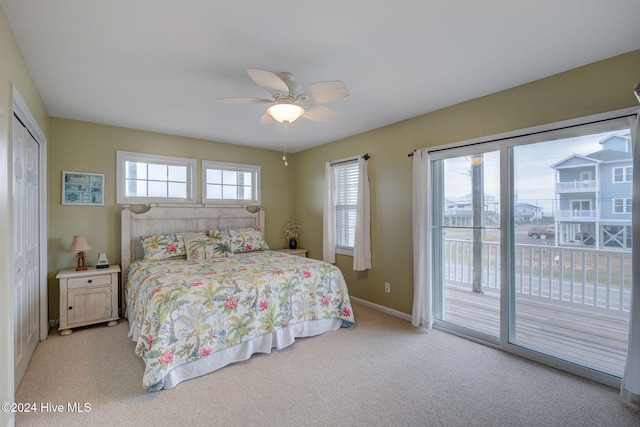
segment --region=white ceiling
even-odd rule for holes
[[[258,123],[266,104],[223,105],[214,101],[223,97],[269,97],[244,71],[249,68],[291,72],[302,85],[324,80],[343,80],[352,95],[327,105],[339,114],[335,121],[325,125],[300,118],[288,128],[289,150],[293,152],[323,144],[640,48],[640,0],[328,0],[309,2],[298,0],[243,1],[179,0],[0,0],[27,64],[49,112],[53,116],[278,150],[284,138],[282,125],[263,126]]]

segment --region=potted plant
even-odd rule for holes
[[[301,228],[297,221],[293,220],[287,223],[284,228],[285,237],[289,240],[289,249],[297,249],[297,239],[301,232]]]

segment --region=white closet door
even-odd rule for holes
[[[32,354],[39,340],[39,324],[40,320],[39,299],[39,262],[39,145],[18,119],[13,117],[13,157],[14,173],[13,186],[14,216],[14,281],[14,321],[15,326],[14,337],[15,341],[14,360],[15,365],[14,380],[16,390],[25,372]]]

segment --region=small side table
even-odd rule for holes
[[[72,328],[104,322],[108,322],[106,326],[115,326],[119,320],[118,311],[119,275],[121,270],[119,265],[112,265],[107,268],[98,269],[90,266],[88,270],[78,271],[72,269],[60,271],[55,277],[59,279],[60,291],[60,321],[59,328],[61,336],[72,334]]]
[[[281,249],[275,250],[275,251],[303,257],[307,257],[307,254],[308,250],[306,249],[298,248],[294,249],[290,249],[286,248],[287,249]]]

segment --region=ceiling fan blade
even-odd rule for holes
[[[216,100],[216,102],[226,104],[235,104],[256,103],[269,103],[274,101],[272,100],[256,98],[221,98]]]
[[[331,102],[349,95],[349,90],[343,82],[339,81],[329,81],[325,82],[322,82],[311,84],[301,89],[298,93],[307,93],[311,98],[312,103],[326,103]]]
[[[246,71],[252,79],[260,86],[269,91],[274,97],[276,99],[289,95],[289,88],[283,80],[275,74],[267,71],[250,69]]]
[[[276,124],[278,123],[270,114],[266,113],[265,112],[261,118],[260,123],[263,125],[267,125]]]
[[[309,120],[322,123],[328,123],[334,120],[337,116],[336,112],[326,107],[320,105],[316,105],[305,109],[303,117]]]

